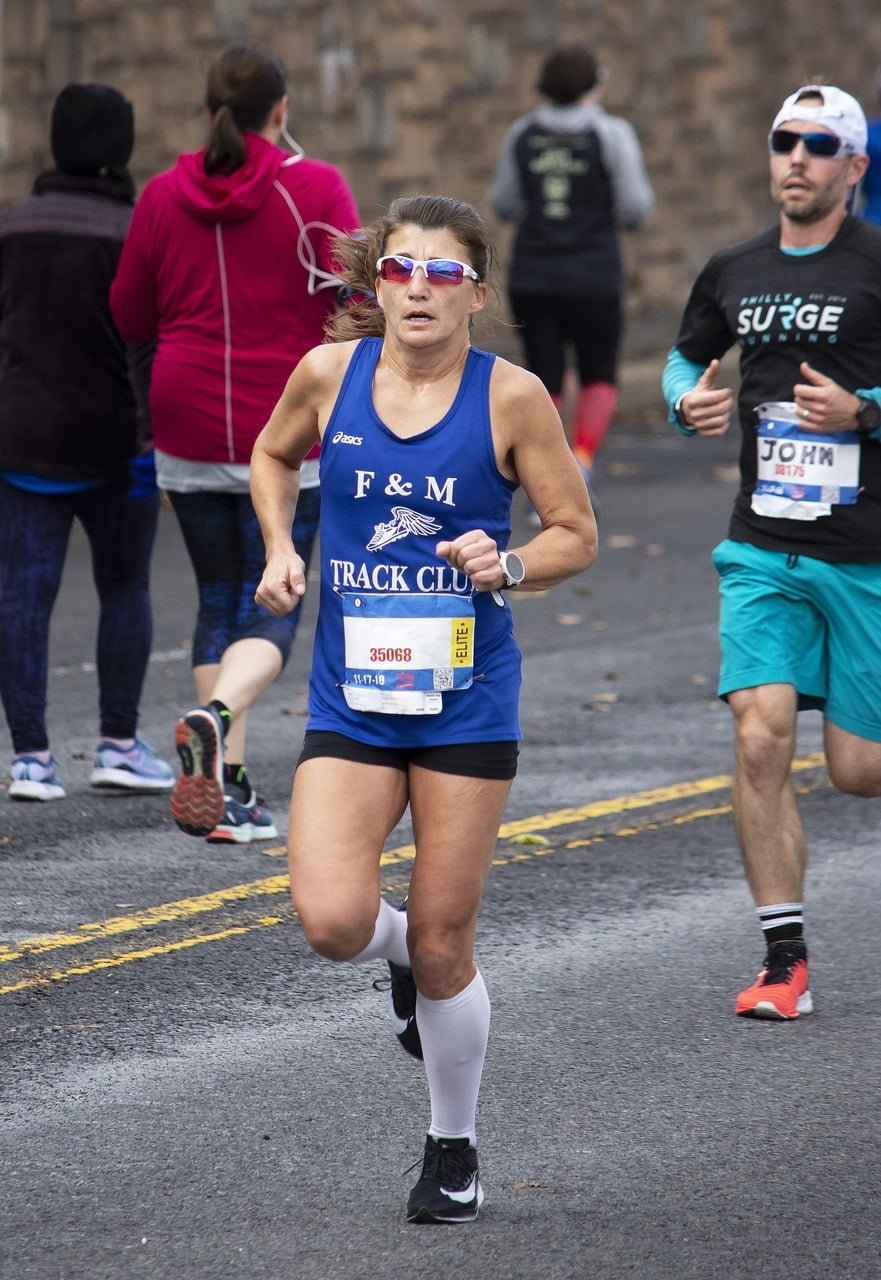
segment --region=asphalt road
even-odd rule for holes
[[[282,840],[225,850],[178,834],[162,798],[93,795],[86,784],[95,741],[94,604],[83,537],[75,535],[54,622],[49,718],[69,797],[54,805],[0,804],[0,1072],[2,1178],[0,1266],[4,1280],[364,1280],[460,1273],[478,1280],[746,1279],[785,1272],[806,1280],[881,1277],[881,1196],[878,962],[878,808],[833,792],[820,765],[819,716],[803,716],[796,776],[812,846],[808,917],[816,1016],[783,1026],[732,1017],[733,994],[755,976],[763,951],[730,828],[730,714],[716,699],[715,581],[708,554],[727,524],[735,443],[617,437],[608,447],[600,480],[602,554],[591,572],[541,597],[514,597],[517,628],[524,654],[523,749],[481,921],[479,958],[493,1002],[493,1026],[478,1123],[486,1204],[476,1225],[457,1229],[408,1227],[402,1213],[429,1115],[422,1069],[396,1046],[373,982],[383,966],[333,966],[310,955],[288,906]],[[187,655],[195,595],[173,516],[163,515],[154,565],[155,649],[143,704],[142,733],[168,754],[174,717],[192,700]],[[291,666],[251,720],[249,764],[282,829],[293,761],[302,733],[312,614],[309,599]],[[404,823],[389,840],[382,874],[393,901],[407,890],[410,830]]]

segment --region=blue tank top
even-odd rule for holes
[[[343,597],[359,593],[443,593],[472,598],[471,581],[434,553],[437,542],[480,527],[504,549],[509,543],[511,498],[518,485],[504,477],[496,466],[489,415],[489,383],[495,355],[473,348],[469,352],[455,400],[443,419],[417,436],[400,440],[379,417],[373,405],[372,386],[383,340],[368,337],[357,344],[322,439],[320,462],[321,511],[320,530],[321,590],[311,677],[308,730],[330,730],[377,746],[408,747],[519,739],[520,653],[514,638],[510,608],[498,594],[474,593],[474,679],[470,687],[443,693],[440,714],[404,715],[352,709],[342,691],[345,675]]]

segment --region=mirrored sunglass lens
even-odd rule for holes
[[[413,273],[414,267],[412,260],[405,258],[388,257],[384,259],[380,265],[380,275],[383,280],[401,283],[408,282]]]
[[[429,279],[436,283],[443,284],[457,284],[463,281],[465,273],[462,264],[452,260],[433,260],[428,263],[427,270]]]

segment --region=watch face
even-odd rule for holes
[[[857,419],[861,432],[870,433],[881,427],[881,406],[875,400],[860,398],[857,413]]]
[[[500,557],[502,562],[502,568],[507,580],[508,585],[518,585],[525,579],[525,567],[520,557],[512,552],[506,552]]]

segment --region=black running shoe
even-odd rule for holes
[[[416,1001],[417,989],[410,969],[387,961],[390,974],[389,1009],[397,1037],[404,1050],[419,1060],[423,1059],[421,1040],[416,1020]]]
[[[421,1040],[416,1020],[416,1005],[417,989],[410,968],[387,961],[390,974],[389,1011],[398,1040],[407,1053],[419,1060],[423,1059]],[[397,910],[406,912],[407,900],[406,897]]]
[[[422,1172],[409,1197],[407,1209],[407,1221],[420,1224],[469,1222],[475,1220],[485,1196],[479,1181],[477,1151],[467,1138],[434,1138],[428,1134],[426,1141]]]

